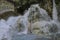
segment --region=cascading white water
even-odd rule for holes
[[[18,16],[14,17],[12,16],[10,17],[9,17],[7,21],[1,19],[0,22],[0,40],[11,40],[12,39],[12,35],[13,36],[16,34],[20,35],[23,34],[27,34],[28,32],[28,20],[23,16]]]
[[[35,4],[30,6],[30,7],[27,12],[25,12],[24,16],[29,19],[30,21],[35,21],[36,18],[37,18],[37,20],[41,21],[42,20],[50,21],[51,19],[46,11],[46,10],[44,10],[44,9],[40,8],[39,4]],[[38,17],[38,18],[37,18]],[[46,18],[47,17],[47,18]]]
[[[53,0],[53,10],[52,17],[53,15],[53,20],[57,21],[58,19],[57,13],[58,14],[56,7],[55,0]]]
[[[49,28],[51,27],[51,28],[54,28],[55,27],[55,24],[57,26],[56,24],[59,24],[57,22],[54,22],[57,21],[57,19],[58,17],[57,17],[57,14],[58,12],[57,13],[56,4],[55,4],[55,0],[53,0],[53,15],[52,16],[53,16],[53,20],[51,20],[50,16],[48,15],[47,11],[42,8],[40,8],[39,4],[35,4],[30,6],[30,8],[25,13],[23,16],[16,16],[16,17],[13,17],[12,16],[8,18],[8,20],[7,21],[4,21],[4,20],[0,20],[0,35],[2,35],[0,36],[0,39],[3,39],[4,40],[3,38],[6,36],[7,37],[7,40],[11,40],[13,35],[14,36],[16,33],[17,35],[21,35],[21,34],[28,34],[28,27],[30,27],[30,25],[32,25],[33,24],[33,26],[30,29],[32,29],[32,34],[34,30],[33,29],[36,26],[34,24],[38,25],[36,27],[38,26],[40,28],[41,27],[41,30],[45,33],[49,32]],[[31,23],[29,22],[30,19]],[[4,28],[1,30],[1,28]],[[53,33],[55,29],[53,30]],[[31,23],[33,23],[31,24]],[[48,24],[50,24],[48,25]],[[5,26],[7,26],[5,27]],[[48,27],[50,27],[48,28]],[[4,31],[2,32],[2,31]],[[37,23],[37,24],[36,24]],[[41,25],[41,26],[40,26]],[[47,25],[47,26],[46,25]],[[58,25],[59,26],[59,25]],[[33,27],[34,26],[34,27]],[[57,31],[56,32],[57,32]],[[7,35],[8,34],[8,35]]]
[[[10,27],[5,20],[1,19],[0,22],[0,40],[4,39],[9,40],[7,39],[11,37],[9,37],[10,35],[8,37]]]
[[[55,0],[53,0],[53,10],[52,15],[53,19],[52,22],[56,24],[57,24],[57,26],[60,33],[60,22],[58,20],[58,12],[56,7]]]
[[[17,33],[17,34],[21,35],[22,34],[27,34],[28,22],[28,20],[23,16],[18,16],[16,17],[10,17],[7,21],[8,24],[12,26],[12,30],[15,30]],[[19,28],[22,30],[19,32],[17,31],[19,31],[18,27]],[[14,29],[14,28],[15,28],[16,29]]]

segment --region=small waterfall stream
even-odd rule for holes
[[[57,21],[58,19],[57,13],[58,14],[56,7],[55,0],[53,0],[53,12],[52,17],[53,15],[53,20]]]

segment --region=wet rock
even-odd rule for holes
[[[56,24],[52,23],[51,25],[53,26],[49,29],[49,32],[54,33],[58,32],[58,28]]]
[[[58,19],[60,23],[60,4],[59,6],[57,6],[58,15]]]
[[[37,3],[40,4],[41,8],[44,8],[47,11],[50,17],[52,17],[52,8],[54,7],[52,6],[53,5],[52,0],[22,0],[22,1],[21,0],[5,0],[5,1],[8,1],[10,3],[14,4],[15,5],[15,10],[17,10],[15,12],[17,11],[19,13],[23,15],[24,13],[23,13],[25,10],[27,10],[32,4],[37,4]],[[58,5],[60,0],[55,0],[57,5]],[[4,1],[4,0],[3,0]],[[8,3],[7,4],[8,4]]]
[[[32,34],[38,34],[36,35],[44,34],[48,34],[49,33],[47,25],[46,27],[44,26],[48,23],[46,22],[40,21],[42,22],[37,22],[33,24],[32,24],[31,28]]]
[[[9,17],[14,16],[18,16],[19,14],[12,11],[8,11],[6,12],[2,12],[4,13],[0,14],[0,19],[5,19],[6,21]]]
[[[25,14],[23,12],[29,8],[32,4],[38,4],[36,3],[40,4],[41,8],[44,8],[47,12],[48,10],[48,13],[51,17],[52,15],[52,7],[53,3],[52,5],[52,0],[21,0],[23,1],[19,0],[6,0],[9,2],[13,3],[15,5],[15,9],[17,12],[23,14],[21,15]]]
[[[14,11],[14,5],[10,3],[5,0],[0,0],[0,14],[6,11]]]
[[[45,21],[41,21],[39,22],[40,21],[33,23],[31,27],[31,30],[32,34],[42,35],[40,34],[45,35],[51,35],[53,33],[57,33],[58,31],[57,25],[51,22]]]
[[[14,16],[18,16],[19,14],[15,12],[14,11],[14,5],[10,3],[5,0],[0,0],[0,19],[4,19],[7,20],[9,18],[7,17]]]

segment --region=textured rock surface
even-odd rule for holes
[[[14,11],[14,5],[4,0],[0,0],[0,14],[8,11]]]
[[[37,22],[33,24],[32,23],[31,30],[32,34],[34,34],[41,35],[39,34],[46,35],[51,35],[53,33],[57,33],[58,31],[57,25],[53,23],[47,21],[43,21],[39,22],[40,21]]]
[[[2,14],[0,14],[0,19],[5,19],[6,20],[11,16],[18,16],[19,14],[12,11],[7,11],[9,12],[5,12]]]
[[[1,19],[6,19],[10,16],[18,15],[14,12],[14,5],[10,3],[5,0],[0,0],[0,19],[3,18]]]

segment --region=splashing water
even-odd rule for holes
[[[27,28],[28,22],[24,16],[19,16],[17,17],[10,17],[7,22],[10,26],[11,25],[15,31],[19,31],[21,29],[22,32],[17,33],[20,34],[25,34],[23,33],[27,34]],[[19,30],[17,29],[20,28]],[[15,28],[16,29],[14,29],[14,28]],[[24,31],[23,32],[23,30],[24,30]]]
[[[10,17],[9,17],[7,21],[1,19],[0,22],[0,26],[1,30],[0,28],[0,33],[1,37],[0,35],[0,40],[11,40],[12,39],[12,35],[13,36],[16,34],[20,35],[23,34],[27,34],[28,26],[28,21],[22,16],[18,16],[14,17],[12,16]],[[5,38],[5,36],[6,36],[6,37]]]
[[[0,40],[5,39],[3,38],[8,39],[8,34],[10,27],[6,22],[5,20],[1,19],[0,22]],[[10,38],[10,37],[9,36],[9,38]]]

